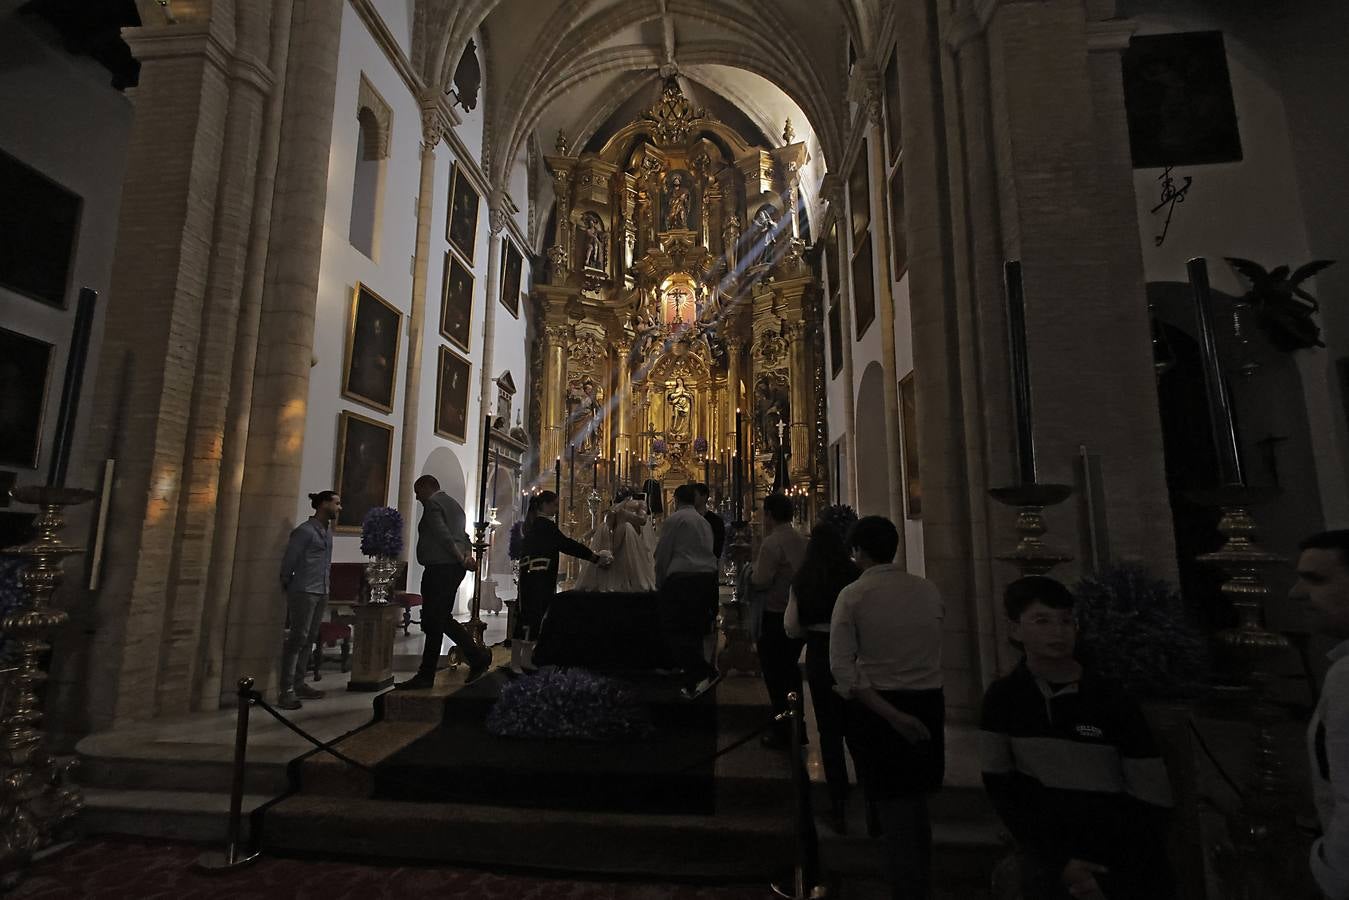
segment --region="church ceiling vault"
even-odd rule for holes
[[[729,99],[769,135],[777,135],[788,117],[824,167],[839,169],[846,115],[845,31],[857,48],[866,49],[884,15],[882,0],[827,0],[830,15],[823,15],[817,0],[418,0],[416,52],[429,82],[449,87],[463,48],[475,35],[492,36],[484,90],[489,146],[484,153],[491,182],[500,185],[531,138],[548,147],[559,129],[580,147],[630,95],[651,90],[652,83],[675,73]]]

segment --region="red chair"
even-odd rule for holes
[[[420,608],[423,602],[422,595],[399,590],[394,593],[394,602],[403,607],[403,618],[402,627],[406,637],[409,633],[410,625],[415,624],[421,625],[420,619],[414,620],[411,616],[412,607]]]
[[[319,635],[310,659],[315,682],[321,680],[320,666],[326,661],[339,661],[341,672],[348,672],[350,667],[352,628],[349,624],[334,622],[322,622],[319,627]],[[340,643],[340,654],[335,658],[330,655],[325,656],[324,647],[334,647]]]

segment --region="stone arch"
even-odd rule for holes
[[[856,452],[857,483],[866,486],[858,495],[858,511],[860,515],[876,515],[889,516],[890,475],[887,457],[889,443],[885,440],[865,439],[859,435]],[[856,422],[884,423],[884,372],[880,362],[872,361],[863,372],[859,385],[856,404]]]
[[[365,160],[381,160],[389,157],[392,128],[392,109],[364,75],[361,74],[357,105],[357,118],[362,130],[361,158]]]

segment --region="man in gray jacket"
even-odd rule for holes
[[[279,708],[291,710],[302,708],[301,699],[321,699],[325,692],[305,686],[304,677],[325,611],[329,592],[329,578],[332,555],[331,524],[337,520],[341,507],[340,497],[335,491],[328,490],[308,495],[315,513],[292,530],[280,569],[280,585],[286,594],[289,627],[284,645],[278,704]]]
[[[464,625],[455,620],[453,613],[456,595],[467,572],[476,569],[477,564],[466,529],[466,514],[461,504],[441,490],[437,478],[425,474],[414,482],[414,492],[424,508],[418,527],[416,559],[424,568],[421,587],[422,598],[421,626],[425,636],[424,655],[415,677],[394,686],[400,690],[429,688],[433,686],[443,638],[448,634],[470,665],[467,682],[472,683],[488,671],[492,657],[490,650],[476,646]]]

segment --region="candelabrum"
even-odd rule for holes
[[[11,492],[16,502],[40,506],[34,541],[5,551],[29,559],[21,578],[27,602],[4,617],[0,629],[17,644],[17,659],[4,680],[0,708],[0,875],[10,882],[36,852],[48,846],[84,805],[79,788],[67,782],[74,763],[57,764],[43,745],[41,688],[48,678],[40,663],[50,646],[45,637],[69,620],[66,612],[50,608],[51,599],[62,580],[61,562],[65,558],[85,551],[66,544],[57,536],[64,524],[62,508],[87,502],[95,495],[88,490],[27,485]]]
[[[1073,492],[1069,485],[1025,483],[1013,486],[989,489],[989,494],[998,502],[1017,509],[1016,530],[1020,537],[1015,550],[995,558],[1016,565],[1023,575],[1043,575],[1058,565],[1071,560],[1071,555],[1057,551],[1045,544],[1042,537],[1047,530],[1043,518],[1043,509],[1061,503]]]
[[[1275,489],[1232,485],[1192,495],[1192,500],[1221,509],[1217,529],[1225,541],[1219,550],[1197,557],[1198,561],[1218,567],[1227,577],[1220,590],[1236,612],[1238,624],[1217,633],[1215,641],[1220,666],[1250,702],[1249,714],[1256,731],[1254,779],[1241,809],[1229,821],[1233,839],[1243,860],[1272,859],[1282,853],[1283,842],[1292,832],[1291,816],[1286,801],[1287,789],[1273,731],[1281,716],[1269,697],[1269,675],[1260,669],[1260,664],[1289,649],[1290,644],[1283,635],[1269,631],[1263,626],[1263,605],[1269,593],[1263,574],[1285,560],[1263,549],[1258,542],[1258,528],[1249,507],[1271,499]]]
[[[476,563],[474,570],[474,586],[470,609],[470,619],[465,625],[474,643],[480,647],[486,646],[484,638],[486,625],[481,616],[482,583],[484,567],[488,565],[488,551],[491,543],[488,538],[489,522],[485,521],[474,522],[474,532],[472,546]]]

